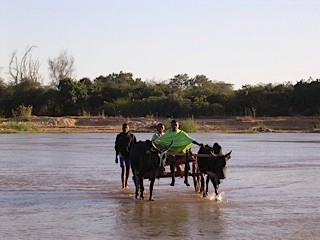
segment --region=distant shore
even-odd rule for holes
[[[293,132],[297,133],[301,132],[320,132],[320,117],[290,117],[262,117],[258,118],[250,117],[239,117],[217,118],[204,118],[194,119],[199,128],[198,132],[236,133],[257,132]],[[153,132],[158,122],[167,123],[168,120],[163,118],[143,117],[134,118],[112,117],[40,117],[32,117],[30,122],[40,128],[42,132],[55,133],[69,132],[74,133],[80,132],[85,133],[110,132],[117,132],[121,131],[121,125],[125,122],[129,124],[131,131],[136,132]]]

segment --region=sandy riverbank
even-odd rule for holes
[[[195,120],[199,127],[199,132],[270,132],[319,132],[320,122],[320,117],[265,117],[261,118],[243,117],[233,117],[231,118],[215,118],[195,119]],[[148,117],[134,118],[110,117],[33,117],[31,122],[41,128],[43,132],[120,132],[122,123],[127,122],[133,132],[153,132],[158,122],[168,123],[166,119]]]

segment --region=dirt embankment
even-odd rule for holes
[[[320,117],[273,117],[271,118],[233,117],[231,118],[215,118],[197,119],[195,120],[199,127],[199,132],[248,132],[252,131],[265,132],[319,132],[320,124]],[[104,117],[103,117],[33,117],[31,122],[43,129],[44,132],[117,132],[121,131],[121,125],[125,122],[129,124],[131,130],[135,132],[153,132],[158,122],[166,123],[167,119],[141,117],[141,118]]]
[[[44,132],[117,132],[121,131],[122,124],[125,122],[129,124],[131,130],[138,132],[148,132],[153,131],[154,127],[158,123],[156,119],[150,118],[133,118],[111,117],[33,117],[32,120],[33,123],[43,129]]]

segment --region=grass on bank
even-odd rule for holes
[[[32,133],[41,132],[41,128],[38,127],[31,123],[26,122],[22,122],[10,121],[8,122],[4,122],[0,124],[0,133]]]
[[[181,128],[181,129],[185,131],[185,132],[194,133],[199,131],[199,126],[194,119],[195,118],[190,118],[183,120],[180,122]]]
[[[199,131],[199,126],[198,124],[193,117],[192,118],[182,119],[184,120],[179,120],[179,128],[184,131],[188,133],[194,133]],[[170,128],[172,119],[170,118],[168,118],[165,124],[167,129]]]

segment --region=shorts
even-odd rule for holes
[[[119,157],[120,161],[120,166],[121,168],[126,166],[129,167],[131,166],[130,160],[128,159],[126,159],[122,156]]]

